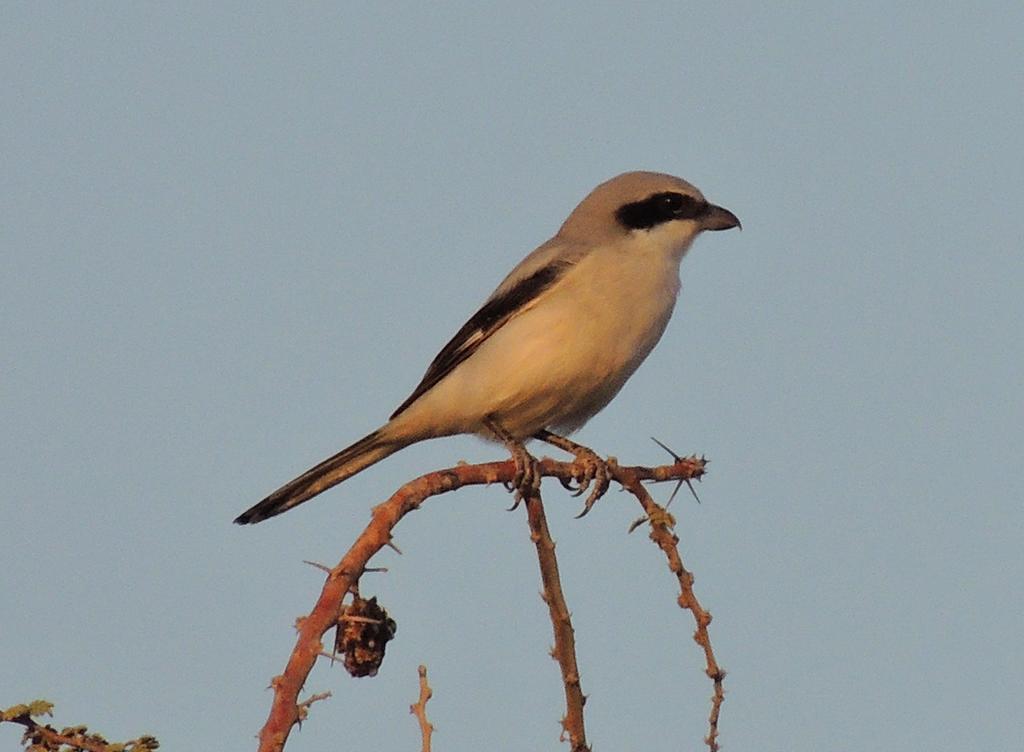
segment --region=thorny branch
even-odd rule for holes
[[[641,482],[644,478],[636,472],[637,468],[616,468],[615,478],[623,485],[624,489],[633,494],[644,509],[651,528],[650,538],[665,553],[670,570],[676,575],[680,587],[679,606],[691,612],[697,625],[693,638],[704,651],[706,663],[705,673],[712,679],[714,687],[709,722],[709,732],[705,740],[711,752],[718,752],[719,746],[717,742],[719,713],[724,697],[723,681],[726,673],[720,668],[715,658],[707,628],[712,620],[711,614],[702,608],[693,590],[694,576],[684,566],[678,550],[679,539],[672,531],[673,521],[671,515],[654,501]],[[700,462],[703,473],[703,460],[677,458],[677,462]]]
[[[570,613],[563,595],[555,550],[555,544],[550,535],[542,502],[539,494],[529,494],[525,500],[531,539],[536,547],[543,586],[543,599],[548,606],[554,633],[554,645],[552,656],[558,662],[562,676],[566,700],[566,714],[562,720],[563,738],[568,737],[572,752],[587,752],[589,748],[586,743],[583,710],[586,699],[582,692],[575,650],[575,640]]]
[[[300,721],[304,708],[299,705],[298,696],[316,660],[323,653],[322,636],[336,626],[345,596],[355,589],[370,560],[381,548],[391,545],[392,531],[403,517],[431,497],[457,490],[463,486],[511,482],[515,469],[513,461],[458,466],[426,474],[405,484],[388,499],[373,509],[371,521],[336,566],[330,570],[319,598],[309,615],[298,620],[296,643],[283,673],[272,679],[273,699],[270,714],[260,733],[259,752],[281,752],[293,727]],[[703,611],[692,594],[692,577],[683,567],[675,547],[677,540],[662,517],[657,517],[660,510],[643,487],[640,481],[664,481],[700,478],[704,472],[704,460],[695,458],[682,458],[669,465],[654,467],[622,467],[613,461],[608,462],[612,477],[640,500],[652,522],[652,538],[665,551],[681,585],[680,605],[691,610],[698,622],[698,642],[704,646],[708,662],[708,673],[715,682],[715,702],[713,706],[711,732],[707,740],[712,752],[716,752],[717,718],[722,696],[720,671],[710,650],[706,628],[711,616]],[[538,470],[543,477],[553,477],[567,483],[580,476],[580,469],[571,462],[560,462],[546,458],[538,462]],[[569,677],[575,677],[578,692],[578,673],[571,671]],[[582,721],[579,727],[582,741]]]

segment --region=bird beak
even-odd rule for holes
[[[703,230],[717,231],[730,229],[736,227],[742,228],[740,221],[732,212],[724,208],[712,204],[708,204],[706,212],[701,216],[701,226]]]

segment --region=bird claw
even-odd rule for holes
[[[510,482],[503,482],[502,486],[510,493],[516,492],[513,498],[513,504],[505,511],[511,512],[516,510],[519,506],[522,500],[521,494],[516,489],[514,485]]]
[[[533,496],[538,496],[542,477],[536,458],[529,454],[521,440],[516,438],[503,428],[499,422],[492,417],[486,417],[484,424],[496,438],[503,442],[509,450],[514,464],[514,473],[510,483],[503,483],[504,487],[515,495],[513,504],[508,511],[514,511],[524,499]]]
[[[526,451],[525,447],[520,445],[512,450],[512,458],[515,464],[515,471],[511,482],[504,484],[507,490],[514,494],[513,504],[507,511],[514,511],[527,496],[536,496],[539,492],[542,476],[536,459]]]
[[[560,479],[561,484],[575,496],[582,496],[593,484],[593,488],[585,503],[584,508],[576,518],[584,517],[593,506],[608,490],[612,476],[608,462],[596,454],[593,450],[544,429],[534,434],[534,438],[544,441],[575,456],[573,479]],[[571,484],[575,480],[575,487]]]
[[[592,490],[585,502],[583,510],[575,517],[579,519],[586,515],[594,505],[609,490],[611,475],[607,462],[590,449],[585,447],[581,447],[575,452],[576,464],[582,467],[582,472],[577,479],[577,488],[573,495],[578,497],[584,493],[593,486]]]

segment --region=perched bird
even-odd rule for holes
[[[255,523],[281,513],[317,495],[410,444],[427,439],[466,433],[505,443],[515,459],[517,493],[540,485],[534,461],[522,443],[534,437],[574,454],[586,471],[579,480],[579,494],[597,480],[584,513],[608,487],[607,466],[594,452],[559,435],[576,430],[608,404],[658,342],[670,318],[680,289],[679,262],[701,231],[740,227],[740,221],[732,212],[708,202],[696,187],[676,177],[652,172],[627,172],[597,186],[571,213],[554,237],[523,259],[431,363],[420,383],[383,426],[281,487],[234,520],[239,524]]]

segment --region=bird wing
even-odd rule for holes
[[[511,272],[479,310],[475,313],[434,358],[418,386],[390,417],[394,419],[474,353],[482,343],[511,319],[531,307],[542,294],[553,286],[585,253],[580,249],[572,249],[550,242],[543,245],[528,256]]]

